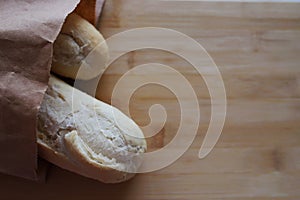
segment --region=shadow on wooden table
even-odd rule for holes
[[[132,199],[132,196],[127,194],[135,189],[135,187],[138,176],[126,182],[117,184],[104,184],[81,176],[67,171],[62,169],[55,166],[51,166],[48,172],[48,177],[46,183],[39,183],[23,179],[2,174],[0,176],[1,199],[52,199],[70,199],[74,200],[79,199],[117,199],[119,200]]]

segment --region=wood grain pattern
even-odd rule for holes
[[[118,79],[127,71],[137,65],[152,62],[162,63],[171,66],[183,74],[190,82],[197,94],[201,111],[200,128],[194,142],[187,152],[172,165],[156,172],[139,175],[129,182],[115,185],[105,185],[65,171],[53,166],[46,184],[39,184],[0,174],[1,191],[5,198],[55,199],[62,197],[70,199],[161,199],[190,199],[267,200],[285,200],[300,199],[300,39],[300,3],[190,2],[184,2],[125,0],[107,0],[102,17],[100,29],[105,37],[132,28],[148,26],[171,28],[183,32],[201,43],[216,62],[222,74],[228,98],[228,110],[225,127],[217,145],[210,155],[202,160],[197,159],[197,155],[209,122],[210,114],[210,100],[208,91],[203,80],[187,62],[170,53],[157,50],[144,50],[131,52],[121,57],[108,68],[100,82],[97,97],[103,101],[110,102],[112,91]],[[154,150],[171,141],[177,129],[180,118],[178,103],[174,95],[165,88],[153,85],[148,85],[138,90],[131,99],[130,106],[131,115],[141,126],[149,123],[148,111],[150,106],[157,103],[161,104],[166,108],[168,119],[161,134],[148,142],[150,149]],[[169,74],[161,74],[157,71],[146,71],[144,73],[132,75],[131,79],[142,79],[147,76],[166,78]],[[123,85],[124,93],[132,85],[128,84]]]

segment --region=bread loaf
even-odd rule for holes
[[[52,72],[68,78],[86,80],[94,78],[105,70],[108,59],[108,48],[103,37],[100,33],[94,26],[84,19],[75,13],[71,13],[66,19],[64,23],[60,33],[54,43],[53,47]],[[88,55],[93,51],[94,55],[92,59],[88,59]],[[77,72],[81,66],[80,74]]]
[[[107,183],[113,183],[125,181],[132,177],[137,170],[141,163],[143,154],[146,150],[146,143],[141,130],[133,121],[117,109],[86,94],[70,86],[51,75],[49,86],[38,114],[38,121],[37,134],[39,150],[39,155],[45,159],[63,168],[94,179]]]

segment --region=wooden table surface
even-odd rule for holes
[[[246,200],[300,199],[300,33],[300,3],[274,3],[218,2],[184,2],[140,0],[107,0],[101,20],[100,29],[106,38],[114,34],[131,28],[146,27],[162,27],[177,30],[193,38],[203,45],[219,67],[227,91],[228,109],[224,130],[216,146],[210,154],[202,160],[198,159],[198,153],[209,123],[211,106],[208,91],[203,80],[187,62],[171,53],[158,50],[148,49],[131,52],[121,57],[106,70],[98,88],[97,97],[106,102],[110,102],[112,91],[117,80],[127,71],[138,65],[151,62],[163,63],[172,67],[181,73],[189,80],[197,95],[201,111],[201,118],[199,130],[193,143],[183,156],[171,165],[159,171],[139,175],[128,182],[114,185],[106,185],[80,176],[53,166],[49,170],[47,183],[38,183],[0,174],[1,199],[136,199],[140,200],[147,199],[223,199]],[[148,141],[150,151],[161,148],[173,138],[180,121],[179,106],[175,96],[165,88],[155,85],[148,85],[138,90],[131,99],[130,110],[133,118],[140,126],[149,123],[148,109],[152,104],[161,104],[166,108],[168,119],[162,131]],[[146,71],[140,74],[133,74],[132,78],[142,79],[149,76],[158,77],[160,72]],[[123,85],[125,91],[131,84]]]

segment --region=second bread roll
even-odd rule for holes
[[[108,48],[103,37],[100,33],[94,26],[84,19],[75,13],[71,13],[66,19],[61,31],[54,43],[53,50],[52,71],[62,76],[74,79],[78,79],[87,80],[94,78],[105,70],[107,62],[109,57],[108,52]],[[92,59],[87,59],[87,57],[92,51],[94,55]],[[78,71],[81,66],[82,68],[78,74]]]

